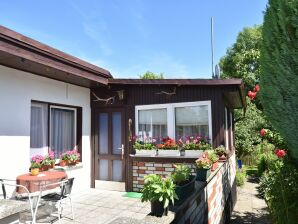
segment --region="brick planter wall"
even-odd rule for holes
[[[175,214],[175,218],[172,223],[206,223],[210,224],[229,223],[230,215],[236,200],[236,185],[235,181],[236,165],[235,153],[234,152],[225,163],[221,163],[218,169],[212,173],[206,182],[196,181],[196,190],[181,206],[175,206],[171,209]],[[143,188],[144,181],[143,179],[145,175],[153,173],[163,175],[169,175],[174,170],[173,163],[155,162],[149,162],[133,161],[133,191],[139,191]],[[191,167],[193,175],[196,173],[194,164],[190,163],[184,163]]]
[[[144,176],[148,175],[149,174],[158,174],[163,176],[167,176],[171,174],[174,170],[174,167],[175,163],[171,163],[153,162],[139,162],[135,161],[134,163],[133,161],[133,191],[138,192],[143,188],[144,184]],[[189,164],[185,163],[185,165],[188,165],[192,170],[192,175],[196,175],[195,165],[193,164]]]

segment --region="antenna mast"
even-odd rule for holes
[[[211,17],[211,46],[212,60],[212,78],[215,78],[214,73],[214,53],[213,38],[213,17]]]

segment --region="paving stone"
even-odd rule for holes
[[[237,188],[237,200],[231,219],[231,224],[244,224],[248,223],[255,224],[271,224],[270,218],[267,205],[263,199],[258,198],[258,193],[257,188],[258,184],[248,178],[248,180],[242,188]]]

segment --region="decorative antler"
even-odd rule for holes
[[[173,90],[173,92],[169,92],[163,91],[155,93],[156,94],[160,94],[158,95],[163,94],[164,94],[168,96],[169,97],[176,94],[176,87],[174,87]]]
[[[115,99],[115,96],[110,97],[105,99],[99,98],[93,91],[92,93],[93,95],[96,99],[92,101],[102,101],[106,103],[104,104],[113,104]]]

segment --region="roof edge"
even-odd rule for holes
[[[23,35],[17,32],[5,27],[0,25],[0,35],[4,38],[21,45],[32,50],[35,50],[39,52],[47,55],[63,62],[80,68],[96,74],[97,75],[103,76],[106,78],[113,78],[110,72],[107,70],[97,66],[78,58],[66,53],[42,43],[38,41]]]

